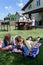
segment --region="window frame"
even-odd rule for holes
[[[32,9],[32,4],[30,4],[28,8],[29,10]]]
[[[40,0],[37,0],[36,5],[39,6],[40,6]]]

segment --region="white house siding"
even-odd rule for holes
[[[29,4],[25,10],[25,12],[28,12],[36,9],[41,8],[43,7],[43,0],[40,0],[40,6],[37,6],[37,1],[39,0],[33,0],[30,4],[30,5]],[[29,7],[31,5],[32,5],[32,8],[30,10]]]
[[[37,6],[37,1],[39,0],[33,0],[30,4],[30,5],[29,5],[25,8],[25,12],[27,12],[38,9],[39,8],[43,8],[43,0],[40,0],[40,6]],[[40,12],[32,14],[31,14],[33,18],[34,16],[36,20],[39,21],[43,18],[43,12],[38,13]],[[32,8],[30,10],[29,7],[31,5],[32,5]]]
[[[36,20],[39,21],[43,18],[42,17],[40,13],[35,13],[37,14],[31,14],[33,18],[34,16]]]
[[[41,0],[41,7],[43,7],[43,0]]]
[[[32,14],[31,13],[31,17],[35,17],[36,20],[39,21],[43,19],[43,12],[38,13]]]

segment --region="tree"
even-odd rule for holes
[[[11,19],[9,20],[14,20],[15,22],[16,18],[15,14],[13,14],[9,13],[6,17],[7,19],[7,17]]]

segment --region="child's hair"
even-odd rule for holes
[[[23,45],[24,44],[26,43],[26,39],[25,41],[24,37],[20,36],[16,36],[15,39],[18,43],[22,41]]]
[[[27,41],[24,37],[20,36],[16,36],[15,39],[18,43],[17,44],[17,45],[21,45],[22,44],[26,46],[27,48],[31,50],[32,47],[31,46],[29,42],[27,42]],[[19,43],[20,42],[22,43]],[[16,44],[16,43],[15,42],[15,44]]]
[[[6,41],[10,42],[11,36],[10,32],[9,34],[8,32],[4,37],[4,41]]]

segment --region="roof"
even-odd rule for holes
[[[15,12],[18,14],[21,16],[22,16],[22,13],[20,12]]]
[[[25,14],[34,13],[43,12],[43,8],[38,8],[40,9],[36,9],[28,12],[22,13]]]
[[[34,0],[29,0],[26,5],[22,8],[22,10],[26,10],[24,9]]]
[[[24,15],[22,14],[26,12],[15,12],[17,13],[14,15],[19,14],[21,16],[22,16]]]

